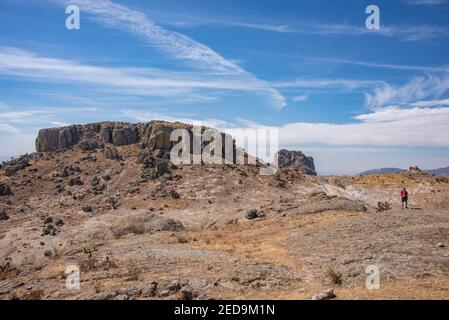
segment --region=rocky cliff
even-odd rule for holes
[[[294,169],[302,172],[309,175],[317,175],[315,170],[314,159],[311,157],[306,156],[300,151],[291,151],[283,149],[278,152],[277,157],[278,164],[280,169]]]
[[[189,133],[191,142],[193,138],[193,126],[177,122],[175,123],[159,121],[150,121],[152,122],[134,124],[119,122],[105,122],[82,125],[74,125],[65,127],[45,129],[40,130],[36,142],[36,152],[51,152],[67,150],[76,146],[86,151],[95,149],[109,144],[117,146],[124,146],[134,144],[141,144],[142,149],[147,148],[151,151],[158,150],[168,151],[179,142],[170,140],[171,133],[176,129],[186,129]],[[223,142],[223,155],[230,154],[233,161],[235,158],[235,148],[232,137],[221,132],[222,137],[222,141],[232,141],[233,150],[227,150]],[[210,129],[203,127],[202,130]],[[191,149],[193,144],[190,143]]]

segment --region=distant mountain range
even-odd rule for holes
[[[445,167],[447,168],[442,168],[430,170],[427,170],[428,173],[434,174],[440,176],[449,176],[449,167]]]
[[[360,173],[360,175],[365,175],[384,174],[391,174],[405,172],[406,170],[398,168],[379,168],[381,169],[376,169],[370,170]],[[449,176],[449,167],[445,167],[447,168],[442,168],[430,170],[426,170],[424,171],[435,175],[442,176]]]
[[[378,169],[374,169],[370,170],[360,173],[360,175],[366,175],[383,174],[387,174],[400,173],[405,171],[405,170],[397,168],[382,168]]]

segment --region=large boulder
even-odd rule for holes
[[[105,156],[107,159],[116,160],[120,160],[120,158],[121,158],[117,149],[118,148],[112,147],[106,147],[105,150]]]
[[[291,151],[283,149],[277,153],[276,158],[280,169],[294,169],[306,174],[311,175],[317,175],[315,170],[314,159],[311,157],[306,156],[300,151]]]
[[[0,221],[5,221],[9,219],[9,217],[5,211],[0,211]]]

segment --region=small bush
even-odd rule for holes
[[[93,255],[93,254],[96,250],[97,249],[83,248],[84,252],[87,257],[85,260],[81,261],[80,266],[80,270],[83,272],[87,272],[93,270],[95,270],[98,266],[98,260]]]
[[[10,278],[16,277],[20,272],[21,270],[9,261],[5,262],[7,263],[0,264],[0,281],[3,280]]]
[[[34,290],[28,293],[23,296],[22,296],[21,300],[40,300],[42,299],[44,295],[44,291],[42,290]]]
[[[144,223],[138,220],[134,220],[129,222],[124,226],[118,225],[110,227],[110,231],[111,231],[113,236],[115,239],[119,239],[124,236],[131,233],[136,235],[140,234],[144,234],[148,231]]]
[[[136,261],[129,260],[127,266],[127,280],[130,281],[137,281],[142,271],[140,267],[138,265]]]
[[[139,221],[133,221],[129,223],[126,228],[127,229],[127,233],[139,234],[143,234],[146,233],[147,229],[146,230],[145,224]]]
[[[342,273],[335,270],[334,268],[330,267],[327,272],[327,275],[331,282],[331,284],[338,285],[338,286],[342,285],[343,281],[343,277]]]
[[[442,184],[443,183],[449,183],[449,178],[445,177],[438,177],[435,179],[436,183]]]
[[[388,211],[392,209],[391,206],[391,204],[387,201],[383,202],[379,202],[377,203],[377,207],[376,212],[379,213],[386,211]]]

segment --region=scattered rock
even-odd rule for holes
[[[82,209],[83,212],[87,213],[91,213],[93,210],[91,206],[83,206]]]
[[[436,246],[439,248],[445,248],[445,245],[442,243],[438,243]]]
[[[99,177],[95,176],[91,179],[90,185],[91,184],[92,187],[94,187],[98,185],[99,185],[100,181]]]
[[[159,295],[161,297],[167,297],[171,295],[171,292],[169,290],[165,289],[161,291]]]
[[[71,186],[80,186],[84,184],[81,180],[81,177],[77,176],[79,177],[72,178],[69,180],[68,185]]]
[[[310,299],[313,300],[327,300],[332,299],[337,297],[332,289],[328,289],[324,291],[315,295]]]
[[[139,187],[130,187],[128,191],[129,194],[134,194],[139,192],[140,191]]]
[[[51,250],[45,250],[44,252],[44,256],[47,257],[51,257],[53,254]]]
[[[84,151],[92,151],[96,149],[99,146],[98,141],[94,140],[86,140],[88,141],[83,141],[78,144],[79,148]]]
[[[179,199],[180,197],[180,195],[176,190],[172,189],[171,191],[170,189],[169,196],[173,199]]]
[[[194,298],[195,294],[194,290],[191,286],[187,285],[181,289],[182,299],[185,300],[192,300]]]
[[[5,221],[9,219],[9,217],[6,213],[5,211],[0,211],[0,221]]]
[[[159,176],[163,176],[165,174],[170,172],[168,166],[168,162],[158,162],[156,165],[156,171]]]
[[[56,236],[56,230],[53,225],[50,224],[48,225],[43,229],[42,233],[44,236],[48,235],[52,236]]]
[[[116,296],[112,299],[115,300],[129,300],[129,296],[126,294],[120,294]]]
[[[180,280],[174,280],[170,282],[165,289],[166,290],[171,294],[178,292],[181,288],[179,281]]]
[[[53,218],[51,217],[47,217],[46,219],[45,217],[44,224],[49,224],[53,222]]]
[[[116,160],[120,160],[121,158],[118,152],[117,148],[113,147],[106,147],[104,153],[105,151],[105,156],[107,159]]]
[[[25,156],[18,159],[9,161],[4,167],[6,176],[12,176],[16,174],[19,171],[29,166],[29,161],[27,157]]]
[[[142,293],[143,296],[146,297],[152,297],[156,296],[157,290],[157,282],[153,281],[148,288],[143,290]]]
[[[183,230],[184,228],[183,224],[179,221],[174,219],[168,218],[164,219],[163,219],[160,224],[160,230],[163,231],[174,231]]]
[[[258,210],[256,209],[251,209],[247,211],[245,216],[246,218],[246,219],[250,220],[254,219],[258,217]]]
[[[7,185],[3,183],[0,183],[0,196],[7,196],[12,194],[10,186]]]

